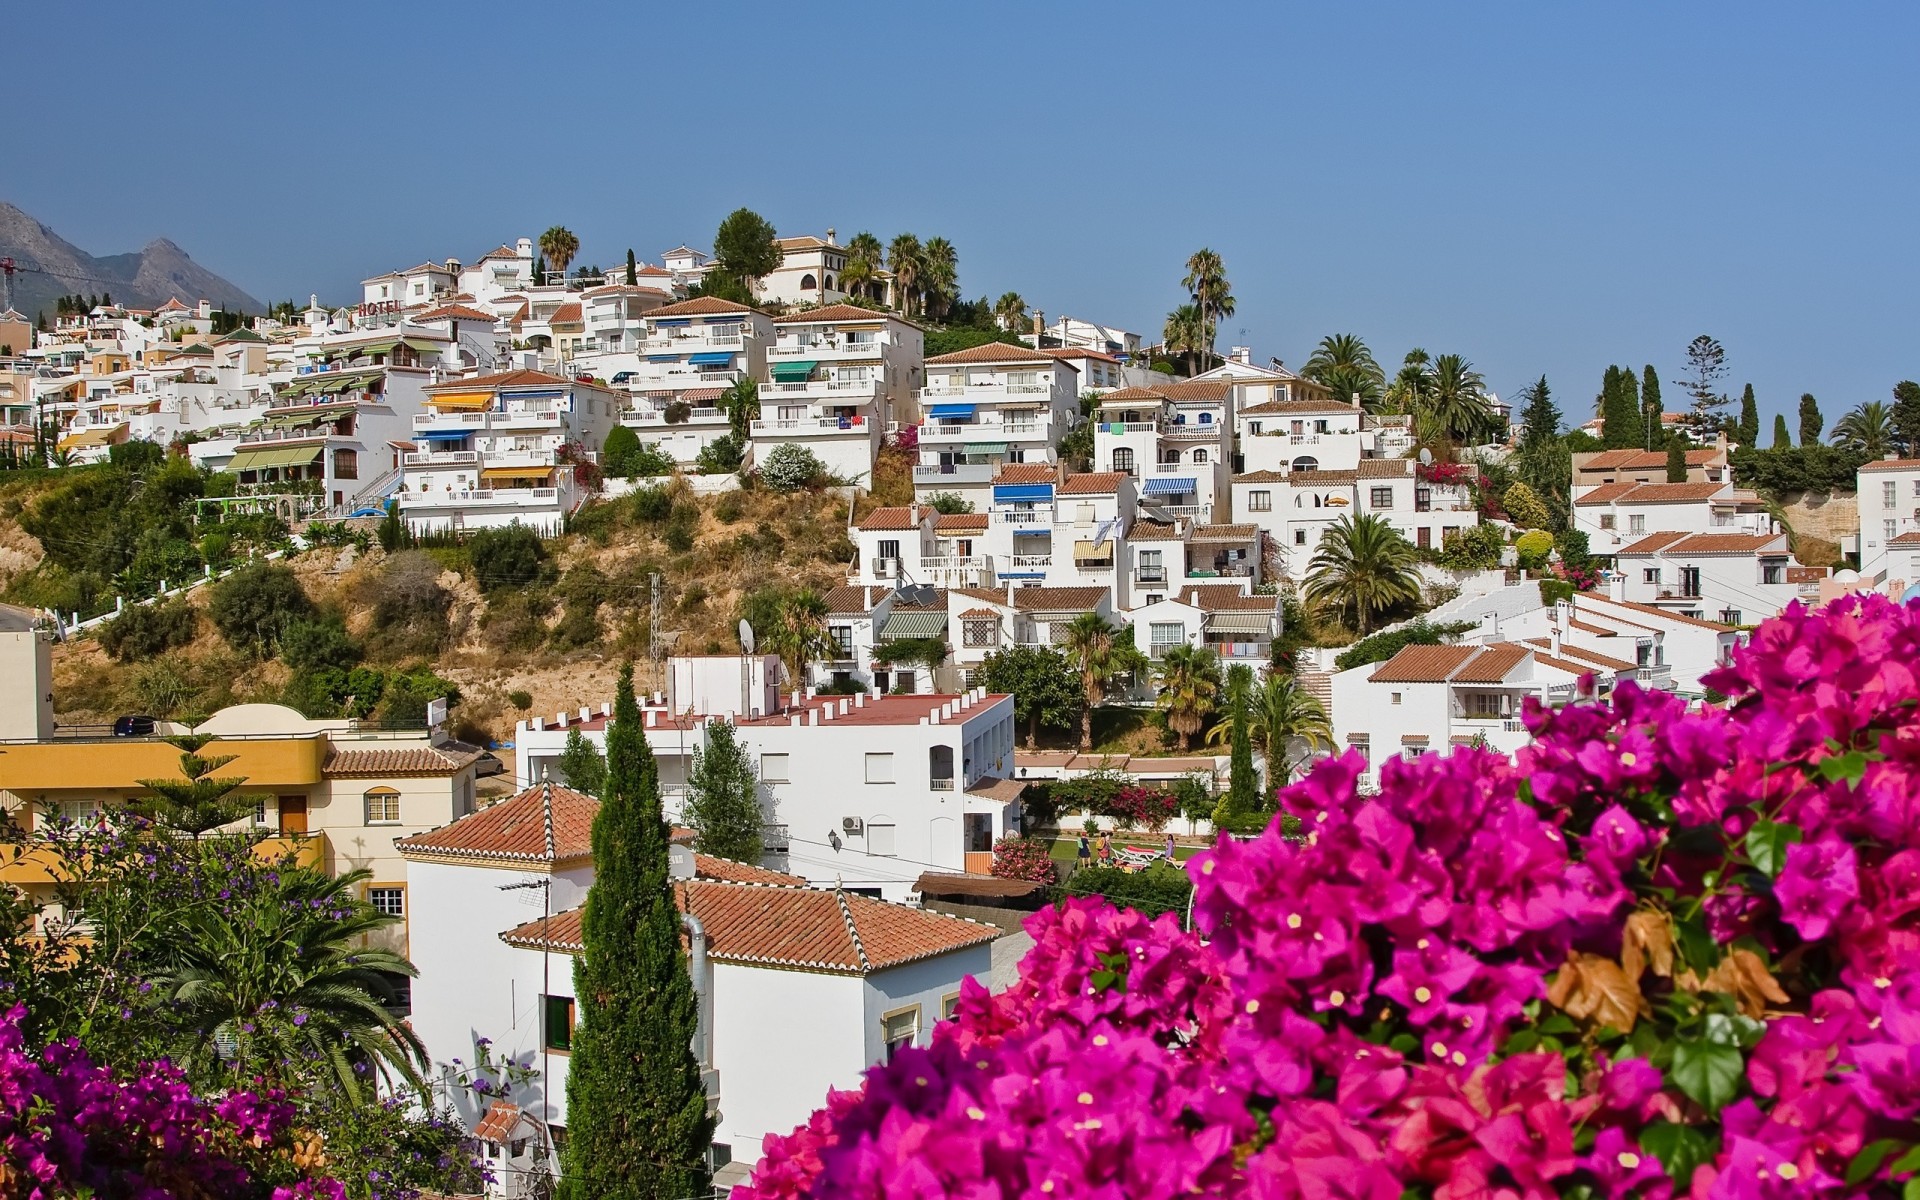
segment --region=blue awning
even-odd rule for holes
[[[685,327],[690,326],[692,322],[690,318],[678,318],[674,319],[659,319],[652,322],[656,327]]]
[[[705,352],[692,355],[687,361],[692,365],[706,366],[711,365],[730,365],[733,357],[733,352]]]
[[[647,356],[647,361],[651,363],[673,363],[679,361],[680,356],[676,354],[654,354]]]
[[[928,416],[935,419],[972,418],[976,412],[976,404],[939,404],[931,407],[928,411]]]
[[[1034,484],[1030,485],[1002,485],[993,487],[993,499],[995,503],[1022,501],[1050,501],[1053,497],[1053,486],[1049,484]]]
[[[509,394],[516,398],[529,399],[555,399],[564,397],[566,393],[565,389],[551,388],[544,389],[502,389],[503,394]]]
[[[468,430],[429,430],[415,434],[415,440],[431,442],[453,442],[462,441],[469,437],[472,431]]]
[[[1166,495],[1192,493],[1196,492],[1196,480],[1191,477],[1176,477],[1154,476],[1146,479],[1144,491],[1146,495]]]

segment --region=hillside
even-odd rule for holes
[[[43,311],[51,320],[58,295],[110,293],[117,302],[135,307],[157,307],[175,296],[188,305],[205,298],[218,307],[261,313],[265,305],[237,286],[195,263],[181,247],[166,238],[158,238],[136,252],[96,256],[73,245],[45,224],[11,204],[0,202],[0,257],[13,257],[19,269],[14,278],[14,307],[30,318]]]

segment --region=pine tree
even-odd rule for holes
[[[1641,397],[1647,440],[1643,448],[1649,449],[1665,436],[1664,412],[1659,379],[1652,364],[1646,364],[1643,369]]]
[[[1721,421],[1720,411],[1728,402],[1727,397],[1716,389],[1727,373],[1725,348],[1716,339],[1704,334],[1694,338],[1687,348],[1688,374],[1687,388],[1691,399],[1691,408],[1685,420],[1697,443],[1708,444]]]
[[[669,875],[668,830],[662,812],[657,765],[647,745],[628,664],[620,673],[608,743],[608,777],[591,836],[596,875],[582,914],[583,951],[574,963],[577,1012],[567,1087],[569,1138],[563,1156],[563,1193],[574,1200],[673,1200],[704,1195],[710,1186],[705,1160],[713,1129],[692,1044],[697,1024],[696,1004]]]
[[[1819,444],[1824,421],[1816,399],[1811,393],[1801,395],[1799,406],[1799,431],[1800,443],[1803,447]]]
[[[1522,429],[1514,457],[1515,474],[1527,484],[1551,513],[1564,513],[1571,483],[1570,456],[1560,432],[1561,414],[1553,400],[1546,376],[1523,390]]]
[[[590,796],[599,797],[604,789],[606,777],[606,763],[599,750],[585,738],[578,727],[571,728],[556,764],[562,780],[569,788]]]
[[[156,779],[139,781],[153,795],[129,801],[131,806],[163,828],[195,838],[240,819],[255,810],[254,798],[237,794],[246,779],[238,777],[213,778],[213,772],[235,760],[236,755],[201,756],[198,752],[214,739],[208,734],[170,737],[166,740],[181,750],[180,760],[181,780]]]
[[[763,853],[762,831],[763,819],[758,797],[759,779],[745,747],[738,741],[733,724],[724,720],[713,720],[706,725],[706,747],[696,747],[688,780],[688,801],[681,819],[696,832],[696,848],[706,854],[758,865]]]
[[[1688,468],[1684,443],[1677,437],[1669,440],[1667,449],[1666,478],[1668,483],[1683,483],[1687,481]]]
[[[1913,381],[1902,381],[1893,387],[1892,423],[1901,452],[1909,456],[1920,453],[1920,384]]]
[[[1737,439],[1740,445],[1747,447],[1757,447],[1760,434],[1760,420],[1752,384],[1748,383],[1744,386],[1737,432]]]
[[[1791,448],[1792,443],[1786,419],[1784,414],[1776,414],[1773,431],[1772,449],[1779,449]]]

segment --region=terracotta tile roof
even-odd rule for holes
[[[1179,403],[1224,401],[1230,393],[1232,381],[1224,379],[1209,380],[1195,380],[1175,382],[1160,385],[1156,390],[1167,399]]]
[[[1206,612],[1241,611],[1271,613],[1277,610],[1277,596],[1244,593],[1232,585],[1188,585],[1179,592],[1177,598]]]
[[[1897,458],[1876,460],[1862,465],[1858,470],[1862,472],[1891,471],[1920,471],[1920,459],[1901,459]]]
[[[1101,406],[1110,405],[1123,405],[1129,403],[1157,404],[1166,399],[1158,390],[1136,387],[1128,387],[1102,393],[1099,402]]]
[[[1044,484],[1055,483],[1058,477],[1057,467],[1049,463],[1006,463],[1001,466],[991,482],[997,485]]]
[[[1568,658],[1584,661],[1616,671],[1631,671],[1639,669],[1636,663],[1616,658],[1570,645],[1563,642],[1560,649],[1560,654]],[[1541,650],[1551,650],[1551,641],[1547,637],[1525,639],[1527,644]],[[1545,661],[1551,661],[1551,655],[1544,656]]]
[[[1537,665],[1549,667],[1569,673],[1577,677],[1597,673],[1592,665],[1576,662],[1572,662],[1562,658],[1556,658],[1548,654],[1535,653],[1534,658]]]
[[[967,513],[963,514],[939,514],[935,524],[935,534],[956,534],[985,531],[989,523],[989,516],[985,513]]]
[[[1574,619],[1570,621],[1571,628],[1600,637],[1618,637],[1618,631],[1594,625]]]
[[[919,524],[919,513],[916,505],[877,508],[860,521],[858,528],[862,531],[894,531],[916,529]]]
[[[1233,483],[1280,483],[1287,482],[1289,477],[1287,473],[1273,470],[1261,470],[1233,476]]]
[[[824,599],[828,612],[835,615],[865,614],[870,611],[869,597],[876,601],[887,594],[889,589],[884,587],[838,586],[827,591]]]
[[[1013,588],[1013,607],[1020,611],[1037,612],[1078,612],[1093,611],[1100,601],[1110,596],[1106,587],[1066,587],[1028,586]],[[1006,592],[987,589],[955,588],[954,593],[1002,606],[1007,606]]]
[[[1040,353],[1061,359],[1081,358],[1098,360],[1119,365],[1120,360],[1108,354],[1085,347],[1057,347],[1040,349]]]
[[[404,854],[443,855],[465,858],[554,863],[589,855],[591,826],[600,804],[596,799],[560,785],[544,782],[437,829],[399,839],[395,844]]]
[[[648,319],[654,318],[703,315],[750,314],[755,310],[746,305],[713,297],[702,296],[662,307],[645,314]]]
[[[1920,544],[1920,532],[1911,532],[1901,534],[1890,540],[1887,545],[1907,545]]]
[[[791,887],[804,887],[808,885],[804,878],[744,862],[696,852],[693,857],[696,878],[717,881]]]
[[[1015,754],[1015,765],[1064,767],[1076,756],[1074,751],[1037,751],[1017,750]]]
[[[997,610],[986,608],[972,608],[963,611],[958,615],[963,619],[998,619],[1001,615]]]
[[[1052,359],[1027,347],[994,342],[926,359],[925,366],[983,364],[1050,363]]]
[[[1497,683],[1505,679],[1512,669],[1528,656],[1528,648],[1510,643],[1494,643],[1479,647],[1479,652],[1461,666],[1451,678],[1458,682]]]
[[[490,259],[500,258],[515,259],[519,257],[517,250],[504,244],[481,256],[476,262],[483,262]]]
[[[482,748],[456,742],[450,742],[434,747],[421,746],[402,748],[362,749],[331,749],[323,767],[323,774],[330,778],[367,778],[387,776],[430,776],[454,774],[468,766],[483,752]]]
[[[419,314],[411,319],[418,321],[445,319],[474,320],[492,323],[498,319],[495,315],[463,304],[455,304],[443,305]]]
[[[1177,524],[1157,522],[1143,518],[1136,520],[1126,536],[1133,541],[1181,541],[1181,534]]]
[[[1329,414],[1343,414],[1356,415],[1360,412],[1350,404],[1328,399],[1296,399],[1292,400],[1270,400],[1238,410],[1242,416]]]
[[[800,235],[796,236],[776,239],[777,244],[782,251],[824,248],[835,245],[813,235]]]
[[[1688,536],[1684,531],[1664,531],[1649,535],[1617,552],[1618,556],[1631,556],[1652,555],[1660,550],[1684,539]]]
[[[1618,482],[1597,486],[1574,500],[1575,506],[1594,506],[1611,503],[1625,496],[1640,485],[1633,482]]]
[[[1579,593],[1581,599],[1617,606],[1638,613],[1655,616],[1701,628],[1706,628],[1721,632],[1733,632],[1733,627],[1722,623],[1704,620],[1634,602],[1613,599],[1590,592]]]
[[[1368,678],[1370,682],[1403,683],[1429,683],[1444,682],[1480,649],[1474,646],[1442,645],[1414,645],[1405,647],[1384,663],[1380,664]]]
[[[471,391],[486,388],[557,385],[567,385],[573,382],[563,377],[536,370],[520,369],[454,380],[439,384],[428,385],[425,390],[430,393],[441,391]]]
[[[1346,470],[1296,470],[1288,473],[1288,480],[1292,487],[1300,488],[1336,487],[1355,484],[1358,479],[1358,472]]]
[[[504,1101],[495,1100],[491,1103],[474,1130],[474,1136],[479,1140],[496,1143],[506,1142],[519,1122],[521,1111],[518,1106]]]
[[[636,284],[610,283],[587,289],[581,293],[585,297],[591,297],[628,294],[635,295],[668,296],[668,293],[658,288],[648,287]],[[643,273],[637,270],[636,275]]]
[[[1195,541],[1218,542],[1242,542],[1254,539],[1258,534],[1258,526],[1251,524],[1215,524],[1213,525],[1196,525],[1191,532],[1191,539]]]
[[[989,783],[980,784],[966,789],[968,795],[990,800],[1000,803],[1012,803],[1020,798],[1027,786],[1025,782],[1009,778],[995,778]]]
[[[1003,899],[1027,897],[1045,890],[1048,885],[1038,882],[974,875],[931,871],[923,873],[916,881],[914,889],[924,896],[947,897],[981,897]]]
[[[582,306],[580,302],[575,301],[563,304],[556,309],[548,319],[549,324],[583,323]]]
[[[697,880],[674,884],[676,905],[699,918],[707,936],[709,956],[715,961],[760,966],[794,968],[834,974],[863,975],[987,943],[1000,936],[996,927],[835,890]],[[583,948],[580,908],[534,920],[499,935],[509,945],[577,953]]]
[[[1597,453],[1576,466],[1575,470],[1640,470],[1663,469],[1667,461],[1666,452],[1614,449]],[[1712,447],[1685,451],[1685,462],[1690,466],[1704,466],[1723,461],[1723,455]]]
[[[1113,494],[1117,493],[1123,480],[1129,477],[1125,473],[1111,471],[1082,473],[1069,475],[1057,490],[1059,495]]]
[[[883,322],[889,318],[889,314],[846,304],[831,304],[799,312],[790,313],[774,318],[773,324],[780,325],[827,323]]]
[[[1722,498],[1729,491],[1728,484],[1707,482],[1697,483],[1647,483],[1621,482],[1599,486],[1576,500],[1575,505],[1585,506],[1606,503],[1639,504],[1690,503]]]
[[[1667,553],[1677,555],[1747,555],[1771,551],[1786,553],[1785,534],[1759,535],[1742,533],[1722,534],[1692,534],[1667,548]]]
[[[1364,459],[1359,462],[1356,473],[1359,479],[1384,479],[1411,478],[1415,476],[1414,460],[1402,458],[1390,459]]]

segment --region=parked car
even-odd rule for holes
[[[475,759],[475,769],[476,777],[485,778],[504,774],[506,769],[502,761],[494,754],[490,752],[484,752]]]
[[[142,715],[123,715],[116,719],[113,726],[113,736],[118,737],[140,737],[153,736],[157,731],[157,723],[154,717]]]
[[[625,385],[637,376],[637,372],[630,370],[624,370],[615,373],[611,378],[609,382],[613,385]]]

